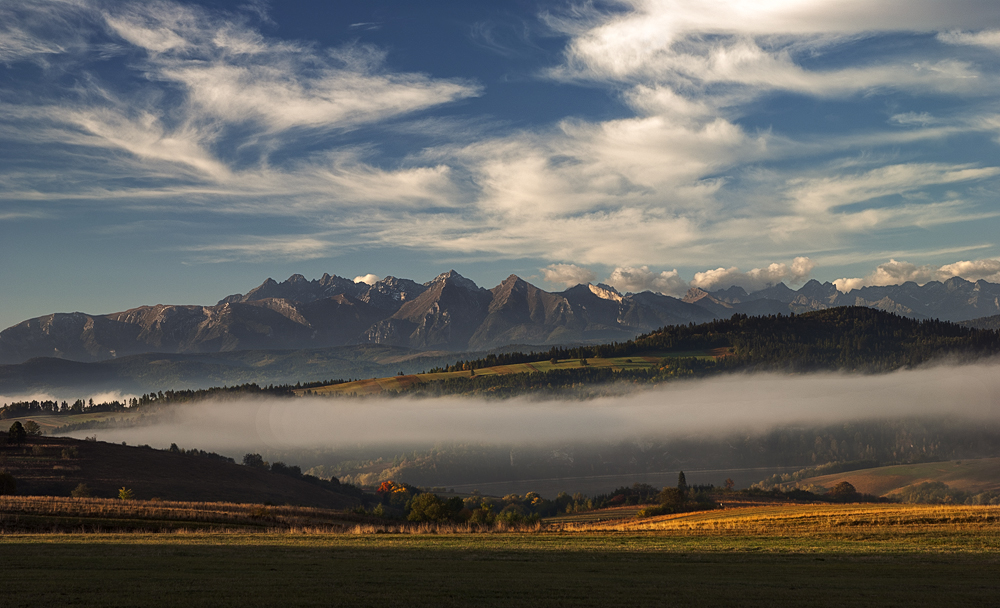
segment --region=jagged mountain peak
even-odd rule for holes
[[[430,287],[435,284],[441,282],[451,285],[456,285],[469,290],[480,290],[479,286],[471,280],[464,277],[453,269],[439,275],[432,280],[424,283],[425,286]]]
[[[309,348],[361,343],[389,344],[414,348],[493,348],[513,343],[542,345],[620,340],[667,325],[730,317],[734,313],[753,315],[785,314],[848,305],[868,306],[914,317],[958,321],[1000,314],[1000,285],[981,280],[974,283],[958,277],[922,285],[867,286],[843,295],[830,283],[811,280],[794,292],[782,283],[749,294],[738,286],[714,292],[692,287],[682,301],[650,292],[623,295],[611,285],[583,283],[557,293],[547,292],[513,274],[489,291],[451,269],[425,284],[390,276],[369,285],[327,273],[315,281],[295,273],[280,284],[270,277],[250,292],[227,297],[216,306],[164,305],[144,306],[112,314],[55,313],[31,319],[0,332],[0,363],[19,362],[35,356],[53,356],[87,361],[142,352],[215,352],[238,349]]]

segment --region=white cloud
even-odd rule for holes
[[[826,212],[837,206],[866,201],[877,197],[911,192],[927,186],[986,179],[1000,175],[1000,167],[978,167],[971,165],[948,165],[932,163],[910,163],[885,166],[858,174],[846,174],[813,178],[791,179],[789,195],[802,213]]]
[[[568,288],[583,283],[592,283],[596,278],[596,274],[589,269],[572,264],[551,264],[544,268],[540,269],[546,282],[554,284],[560,284],[564,285]]]
[[[888,122],[902,126],[917,126],[926,127],[933,124],[939,123],[940,121],[925,111],[920,113],[912,112],[907,112],[893,115]]]
[[[890,1],[772,0],[750,4],[734,0],[633,0],[606,14],[586,5],[549,23],[570,35],[565,64],[552,73],[560,78],[586,78],[614,89],[632,115],[604,120],[569,118],[512,132],[506,125],[454,130],[446,117],[432,128],[413,114],[486,92],[467,80],[392,71],[384,50],[359,44],[332,49],[269,37],[241,17],[177,3],[115,3],[105,10],[82,0],[72,4],[85,19],[78,40],[110,36],[129,56],[130,79],[143,85],[126,91],[93,73],[73,90],[0,106],[0,138],[59,150],[45,172],[0,171],[0,198],[40,201],[64,199],[152,212],[186,211],[287,217],[307,222],[314,234],[244,238],[262,247],[243,251],[239,242],[184,248],[202,259],[307,259],[331,251],[334,231],[340,246],[356,243],[489,256],[572,260],[578,264],[621,264],[611,278],[621,287],[680,293],[680,281],[642,265],[702,264],[724,249],[727,259],[769,260],[840,247],[853,236],[988,217],[987,205],[961,196],[933,199],[929,187],[975,188],[1000,175],[1000,168],[920,160],[894,149],[882,156],[872,152],[979,130],[1000,134],[1000,121],[939,120],[925,112],[897,112],[882,132],[805,136],[742,120],[762,95],[784,90],[822,98],[895,89],[943,91],[953,98],[993,82],[962,57],[916,51],[889,59],[828,57],[844,46],[887,31],[993,27],[966,1],[944,8],[929,2]],[[6,25],[11,53],[59,53],[59,42],[25,26],[23,19]],[[396,132],[436,142],[401,156],[382,157],[379,146]],[[701,273],[705,282],[735,280],[751,285],[781,274],[764,267],[755,275],[727,268]],[[844,205],[897,194],[905,201],[868,209],[842,209]],[[338,137],[373,125],[381,128],[364,143],[345,144]]]
[[[374,274],[369,273],[367,274],[358,276],[353,279],[354,283],[364,283],[368,285],[372,285],[379,281],[381,278]]]
[[[646,291],[652,291],[667,295],[676,296],[684,294],[688,288],[688,283],[681,279],[677,270],[665,271],[658,273],[649,270],[648,266],[639,267],[617,267],[605,282],[623,293],[630,292],[636,293]]]
[[[1000,49],[1000,30],[989,30],[969,32],[955,30],[938,34],[938,39],[945,43],[957,45],[969,45]]]
[[[973,261],[961,261],[946,265],[938,269],[938,276],[946,278],[953,276],[957,276],[972,281],[984,280],[995,283],[1000,283],[1000,260],[996,259],[982,259]]]
[[[972,261],[961,261],[937,267],[928,264],[918,265],[907,262],[890,259],[890,261],[880,265],[868,276],[861,278],[842,278],[832,282],[840,291],[846,293],[852,290],[867,286],[878,286],[897,285],[911,281],[921,285],[931,281],[943,281],[953,277],[958,277],[971,281],[985,280],[991,282],[1000,282],[1000,259],[983,259]]]
[[[196,254],[197,261],[203,263],[219,263],[237,261],[259,261],[271,259],[298,260],[316,259],[328,256],[330,251],[334,248],[334,244],[328,240],[314,236],[288,235],[290,236],[256,237],[245,237],[238,242],[232,242],[185,247],[185,250]]]
[[[928,3],[919,8],[901,0],[875,3],[810,0],[745,3],[738,0],[687,2],[676,0],[632,0],[618,3],[624,9],[607,14],[594,10],[564,18],[550,17],[550,26],[573,36],[567,51],[566,65],[552,72],[557,77],[601,79],[635,82],[654,80],[687,88],[716,83],[732,83],[761,88],[798,91],[818,95],[834,95],[885,87],[928,87],[954,92],[959,87],[975,86],[976,72],[970,64],[922,62],[868,63],[861,67],[809,71],[796,63],[796,53],[807,54],[866,32],[938,29],[959,23],[983,27],[982,14],[971,0],[964,1],[953,13]]]
[[[368,46],[346,47],[322,54],[308,46],[270,40],[259,33],[231,21],[221,21],[203,10],[172,3],[132,5],[106,15],[107,26],[123,39],[148,53],[146,68],[152,78],[179,84],[187,94],[188,112],[201,119],[211,118],[241,125],[255,120],[274,133],[297,127],[341,129],[372,122],[480,94],[480,86],[467,82],[430,78],[420,74],[399,74],[382,70],[384,53]]]
[[[741,272],[738,267],[724,268],[695,273],[691,285],[708,291],[727,288],[733,286],[739,286],[749,292],[757,291],[781,282],[800,283],[806,280],[816,265],[813,261],[806,257],[796,257],[790,265],[783,263],[773,263],[763,268],[755,268],[746,272]]]

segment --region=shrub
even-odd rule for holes
[[[71,446],[62,450],[61,455],[62,459],[70,459],[77,458],[79,454],[77,447]]]
[[[85,483],[80,482],[71,492],[71,496],[75,498],[86,498],[91,497],[92,494],[89,486]]]
[[[118,498],[122,500],[134,500],[134,494],[133,490],[123,487],[119,489]]]

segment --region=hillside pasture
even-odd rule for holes
[[[6,432],[15,421],[19,421],[23,424],[29,420],[35,421],[44,433],[48,434],[62,426],[77,423],[113,421],[126,421],[139,415],[139,412],[125,411],[123,412],[99,412],[79,414],[55,415],[37,415],[0,419],[0,432]]]
[[[973,493],[992,491],[1000,491],[1000,458],[989,458],[909,464],[872,468],[808,478],[793,484],[782,484],[789,486],[818,486],[830,488],[843,481],[851,483],[859,492],[882,496],[890,496],[908,487],[927,482],[943,482],[952,489]]]
[[[991,544],[1000,543],[1000,506],[969,506],[939,505],[782,503],[777,504],[675,514],[648,518],[597,522],[568,522],[559,525],[559,529],[578,532],[654,532],[673,535],[693,535],[701,537],[784,538],[805,540],[826,538],[840,541],[861,538],[891,546],[895,543],[914,544],[920,537],[958,535],[980,535]]]
[[[501,375],[577,369],[587,366],[601,368],[611,368],[615,370],[642,369],[658,366],[667,358],[693,357],[704,359],[712,359],[728,354],[728,348],[718,348],[711,351],[701,351],[658,353],[650,353],[626,357],[575,359],[564,359],[554,362],[547,360],[479,368],[472,371],[436,372],[367,379],[307,389],[298,389],[294,392],[300,396],[308,393],[318,395],[366,395],[377,394],[384,391],[401,391],[413,388],[421,384],[435,381],[470,377],[474,375]]]

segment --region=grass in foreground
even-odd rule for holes
[[[7,582],[3,606],[101,605],[106,606],[514,606],[696,605],[701,606],[889,606],[988,605],[995,602],[995,573],[1000,562],[997,508],[982,507],[915,508],[896,505],[832,505],[825,507],[787,505],[689,514],[643,522],[660,526],[654,530],[613,529],[492,534],[176,534],[90,534],[8,535],[0,537],[0,575]]]

